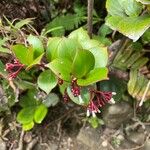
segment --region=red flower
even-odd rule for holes
[[[103,107],[106,103],[111,103],[109,102],[114,103],[115,103],[114,99],[111,97],[117,93],[113,92],[109,92],[97,91],[93,89],[91,90],[90,91],[91,95],[91,99],[89,104],[87,108],[87,116],[91,116],[89,115],[92,114],[94,118],[96,115],[95,113],[100,113],[100,112],[99,108]]]
[[[8,79],[11,80],[15,78],[16,78],[20,71],[24,66],[24,64],[22,64],[17,60],[15,58],[13,63],[6,63],[5,67],[8,72],[9,72]]]

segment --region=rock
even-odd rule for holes
[[[99,128],[95,129],[91,127],[87,126],[87,127],[81,129],[77,137],[77,139],[80,143],[81,142],[91,148],[92,147],[96,149],[96,148],[98,145],[100,141],[100,129]]]
[[[0,137],[0,150],[6,150],[6,144]]]
[[[90,150],[111,150],[110,146],[107,144],[106,146],[105,142],[107,141],[104,141],[101,137],[103,133],[102,130],[102,128],[97,128],[95,129],[91,127],[87,126],[87,127],[82,128],[79,133],[77,137],[77,148],[75,149]]]
[[[137,144],[134,143],[126,139],[125,138],[123,142],[121,142],[120,147],[121,150],[126,149],[130,150],[131,149],[137,147]],[[137,150],[139,150],[138,148]]]
[[[104,108],[103,111],[102,116],[106,126],[110,128],[113,128],[114,129],[118,127],[123,123],[130,119],[131,117],[132,119],[133,114],[133,110],[131,106],[126,102],[122,102],[112,105],[110,105]]]
[[[145,144],[144,149],[145,150],[150,150],[150,139],[148,139]]]
[[[145,138],[145,134],[143,133],[134,132],[130,133],[130,134],[127,138],[127,139],[136,144],[141,145],[144,143]]]

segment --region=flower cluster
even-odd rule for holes
[[[102,107],[107,103],[111,103],[114,104],[115,102],[113,98],[112,99],[113,95],[117,95],[116,94],[115,92],[97,91],[96,89],[89,89],[90,97],[90,101],[88,105],[87,107],[86,105],[87,111],[87,116],[89,117],[91,113],[93,117],[96,117],[96,113],[100,113],[101,112],[100,109]],[[84,102],[81,95],[81,88],[77,83],[77,79],[75,78],[73,78],[71,82],[71,91],[74,97],[77,97],[79,99],[79,103],[82,104],[84,104]],[[68,102],[70,99],[69,95],[68,94],[66,89],[63,96],[64,102]],[[63,80],[58,78],[58,84],[61,85],[63,84]]]
[[[91,90],[90,91],[91,97],[90,102],[87,108],[87,116],[90,116],[91,113],[94,118],[96,115],[96,113],[100,113],[100,112],[99,108],[103,107],[106,103],[112,103],[114,104],[115,102],[113,98],[111,97],[117,93],[113,92],[108,92],[98,91],[93,89]]]
[[[16,78],[20,71],[24,66],[24,64],[22,64],[17,60],[15,58],[13,63],[6,63],[6,66],[5,67],[8,72],[9,72],[8,79],[11,80],[15,78]]]
[[[80,88],[77,84],[77,79],[75,77],[72,81],[71,86],[71,91],[74,96],[74,97],[78,97],[80,94]]]

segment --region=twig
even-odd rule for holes
[[[149,82],[148,82],[145,90],[141,100],[139,104],[140,108],[143,104],[143,103],[145,100],[146,95],[150,86],[150,79]]]
[[[39,138],[37,137],[35,138],[27,145],[26,150],[32,150],[32,149],[38,141]]]
[[[24,131],[22,130],[19,141],[18,146],[19,147],[15,150],[23,150],[23,143]]]
[[[93,18],[93,10],[94,0],[88,0],[88,4],[87,11],[88,15],[87,22],[88,33],[90,37],[91,38],[92,38],[92,34],[93,24],[92,26]]]

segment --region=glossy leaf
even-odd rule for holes
[[[95,40],[85,40],[87,41],[83,41],[81,44],[83,48],[83,49],[87,49],[88,50],[94,55],[95,61],[95,66],[94,68],[106,67],[108,60],[108,55],[107,48],[101,45],[99,41]]]
[[[31,122],[27,124],[23,124],[23,126],[22,126],[24,131],[28,131],[32,129],[34,126],[34,122],[32,120]]]
[[[48,94],[49,94],[52,89],[57,85],[57,80],[54,75],[51,71],[52,70],[46,70],[42,72],[38,78],[37,84],[38,82],[38,87],[44,91]]]
[[[33,50],[32,49],[28,49],[28,48],[21,44],[16,44],[18,45],[14,45],[12,48],[12,50],[17,58],[22,64],[28,65],[32,62],[30,61],[33,60]],[[30,52],[30,56],[29,54]]]
[[[48,111],[47,107],[43,104],[42,104],[38,106],[35,111],[34,116],[34,120],[35,122],[40,124],[42,122],[46,115]]]
[[[97,68],[93,70],[91,72],[85,76],[86,77],[82,79],[78,79],[77,81],[77,84],[81,86],[87,86],[97,82],[100,81],[108,79],[107,74],[108,76],[108,69],[106,68]]]
[[[63,37],[64,38],[53,37],[55,38],[50,38],[48,42],[47,51],[47,57],[49,61],[54,59],[57,58],[63,58],[68,59],[72,61],[76,53],[77,48],[78,50],[79,45],[77,41],[76,40]]]
[[[54,38],[49,38],[47,47],[46,54],[48,61],[51,61],[57,58],[58,54],[58,46],[59,44],[62,40],[62,38],[58,37],[52,37]]]
[[[43,58],[44,54],[45,53],[42,54],[30,63],[26,69],[27,70],[28,70],[34,66],[41,63],[41,59]]]
[[[35,108],[37,107],[26,107],[24,108],[18,113],[17,117],[17,121],[22,124],[27,124],[33,121],[34,114],[35,112]]]
[[[106,7],[109,14],[113,16],[119,16],[123,17],[125,16],[126,18],[127,14],[129,16],[137,16],[141,13],[142,9],[142,5],[134,0],[107,0],[106,3]]]
[[[27,40],[29,43],[33,48],[34,54],[34,58],[36,58],[41,55],[44,51],[44,48],[42,42],[37,36],[29,35],[27,39]]]
[[[73,61],[72,70],[72,74],[77,78],[81,78],[83,77],[93,69],[95,64],[95,60],[93,54],[90,52],[86,50],[79,50],[76,54],[76,55]]]
[[[70,33],[71,34],[67,37],[77,40],[79,42],[86,40],[89,40],[90,38],[87,32],[87,31],[82,28],[80,28],[76,30]]]
[[[111,16],[106,19],[106,25],[108,25],[111,29],[116,30],[125,35],[134,41],[137,41],[150,26],[150,16],[148,15],[141,15],[143,16],[135,17],[127,17],[115,16]]]
[[[64,80],[69,81],[71,80],[71,76],[72,64],[69,60],[65,59],[56,59],[51,62],[52,63],[47,64],[47,67],[51,69],[57,77],[58,77]]]

